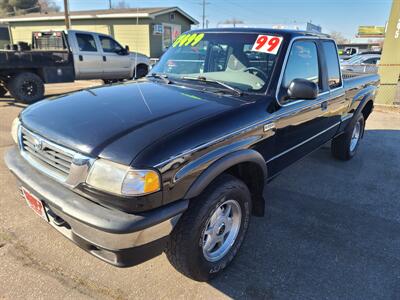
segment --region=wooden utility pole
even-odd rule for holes
[[[69,9],[68,0],[64,0],[64,9],[65,21],[65,25],[67,30],[70,29],[71,25],[69,14]]]
[[[203,29],[206,28],[207,24],[206,15],[206,5],[210,4],[211,3],[206,1],[208,0],[203,0],[197,3],[200,5],[202,5],[202,27]]]

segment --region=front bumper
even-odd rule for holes
[[[138,214],[131,214],[117,210],[104,207],[78,195],[68,188],[44,175],[31,166],[20,154],[19,150],[15,147],[6,153],[5,158],[6,165],[17,178],[20,184],[44,202],[50,225],[81,247],[97,257],[115,266],[124,267],[138,264],[160,254],[163,250],[168,236],[182,214],[188,208],[188,201],[179,201],[151,211]]]

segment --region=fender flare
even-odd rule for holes
[[[366,94],[365,94],[361,100],[358,105],[353,111],[353,115],[350,119],[349,121],[345,122],[342,121],[342,123],[340,126],[338,135],[342,134],[351,124],[360,113],[361,113],[368,103],[372,101],[373,104],[374,100],[373,96],[370,92]],[[373,110],[373,105],[372,108]]]
[[[364,96],[364,97],[360,102],[354,113],[354,117],[355,116],[361,113],[363,109],[364,109],[368,102],[372,101],[373,103],[373,97],[369,92],[368,94]]]
[[[265,183],[268,175],[266,163],[264,159],[260,153],[254,150],[250,149],[246,149],[244,150],[239,150],[226,155],[220,158],[213,163],[205,170],[199,176],[190,187],[186,193],[183,199],[190,199],[200,195],[203,190],[218,176],[230,168],[241,163],[254,163],[260,167],[263,172],[264,177],[263,179]]]

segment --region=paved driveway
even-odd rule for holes
[[[221,276],[210,283],[198,283],[185,278],[174,270],[163,255],[136,267],[127,269],[117,269],[98,260],[78,248],[47,225],[28,208],[17,193],[15,181],[0,158],[0,296],[9,299],[26,298],[79,299],[85,298],[108,299],[139,298],[144,299],[198,298],[209,299],[231,298],[270,299],[400,299],[400,114],[395,112],[383,112],[375,111],[368,122],[368,127],[357,157],[346,163],[332,160],[329,147],[324,147],[288,169],[268,185],[265,194],[267,201],[267,215],[263,218],[253,218],[247,239],[232,266]],[[9,133],[11,121],[21,111],[21,105],[13,103],[11,98],[0,99],[0,157],[12,143]]]

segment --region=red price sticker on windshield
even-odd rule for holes
[[[272,54],[276,55],[283,39],[282,37],[273,36],[265,35],[259,35],[253,46],[252,51],[261,52]]]

